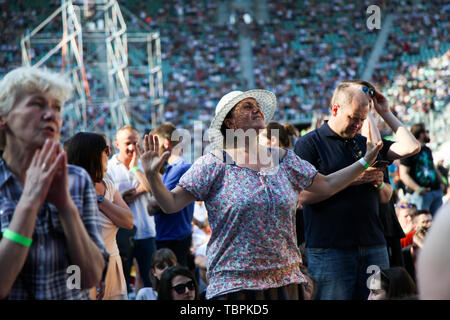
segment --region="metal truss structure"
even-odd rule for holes
[[[23,36],[21,41],[22,61],[24,65],[48,68],[58,70],[70,76],[74,86],[74,94],[72,99],[65,104],[63,137],[70,136],[79,131],[102,131],[111,138],[119,127],[132,124],[141,130],[161,123],[164,109],[160,40],[158,32],[136,33],[129,33],[119,5],[116,0],[62,0],[61,6],[31,32]],[[130,54],[134,56],[146,56],[146,59],[129,59]],[[134,85],[142,87],[145,83],[145,90],[133,90]],[[141,83],[130,82],[130,78],[141,79]]]

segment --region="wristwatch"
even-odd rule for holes
[[[104,196],[102,195],[97,195],[97,203],[102,203],[104,200]]]

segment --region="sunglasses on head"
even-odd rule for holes
[[[371,95],[369,96],[373,97],[375,93],[374,90],[365,86],[363,86],[362,89],[362,91],[366,94]]]
[[[175,286],[171,287],[179,294],[183,294],[186,290],[186,288],[191,291],[195,289],[195,285],[194,281],[191,280],[186,283],[179,284]]]
[[[402,209],[409,208],[407,209],[412,208],[413,208],[413,206],[409,204],[401,204],[403,205],[398,205],[397,207]]]

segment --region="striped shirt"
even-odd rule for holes
[[[24,265],[9,293],[8,299],[14,300],[25,299],[51,300],[56,299],[60,300],[89,299],[89,289],[77,289],[73,268],[69,268],[72,264],[68,253],[67,242],[57,209],[50,203],[44,202],[38,212],[30,249]],[[105,261],[108,261],[108,255],[105,249],[101,231],[101,227],[95,189],[88,173],[80,167],[69,165],[69,178],[70,194],[77,208],[83,223],[89,235],[105,257]],[[2,233],[9,226],[15,210],[23,191],[18,179],[6,166],[2,158],[0,158],[0,221]]]

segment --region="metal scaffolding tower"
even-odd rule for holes
[[[127,33],[127,27],[117,0],[62,0],[61,6],[31,32],[23,36],[21,41],[22,59],[24,65],[54,69],[70,75],[74,86],[74,97],[65,105],[64,116],[63,137],[67,137],[79,131],[103,131],[111,138],[117,129],[124,125],[131,124],[142,130],[161,123],[164,108],[160,41],[158,32]],[[146,59],[129,59],[130,50],[133,57],[142,55]],[[140,90],[134,90],[134,86],[139,86]]]

